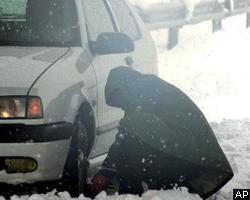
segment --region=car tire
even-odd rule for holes
[[[87,178],[87,170],[88,166],[87,155],[88,144],[87,137],[87,132],[84,125],[81,115],[78,115],[77,117],[74,125],[76,130],[76,133],[74,137],[72,137],[71,147],[69,152],[67,161],[65,166],[64,173],[62,181],[62,187],[64,191],[68,191],[71,195],[73,197],[77,197],[84,192],[85,187]]]

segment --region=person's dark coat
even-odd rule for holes
[[[116,142],[112,146],[109,152],[108,156],[103,165],[103,169],[115,170],[123,179],[131,177],[132,174],[138,181],[138,177],[143,177],[148,184],[147,180],[158,179],[161,184],[167,181],[181,183],[183,180],[183,185],[194,189],[201,197],[205,198],[216,192],[230,180],[233,176],[232,170],[211,128],[204,115],[188,96],[179,89],[154,75],[145,75],[126,67],[119,67],[111,71],[105,89],[106,101],[108,105],[122,108],[125,112],[125,117],[120,121],[119,131]],[[117,94],[122,101],[117,104]]]

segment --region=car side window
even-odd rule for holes
[[[83,4],[86,22],[89,35],[91,40],[96,41],[98,35],[104,32],[115,32],[115,30],[114,25],[113,25],[111,16],[108,10],[104,1],[105,0],[83,0]]]
[[[140,35],[140,33],[136,22],[127,4],[124,0],[109,0],[109,2],[116,17],[120,27],[121,31],[122,32],[128,35],[133,40],[139,39]]]

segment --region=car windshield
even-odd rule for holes
[[[58,0],[0,0],[0,46],[78,46],[79,42],[79,32],[78,25],[75,8],[74,1]]]

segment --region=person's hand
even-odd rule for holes
[[[110,184],[110,180],[102,174],[99,172],[95,175],[94,176],[91,181],[91,192],[96,195],[97,194],[106,189],[107,189],[108,185]]]

